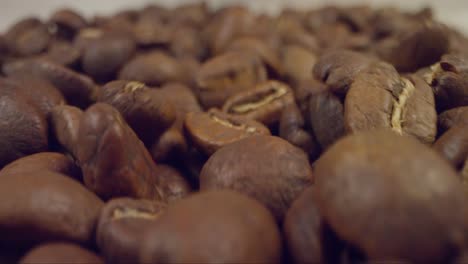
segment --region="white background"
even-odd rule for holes
[[[407,9],[413,10],[425,6],[432,6],[436,12],[436,16],[442,21],[452,26],[456,26],[468,34],[468,0],[369,0],[365,1],[353,0],[337,0],[333,1],[315,0],[210,0],[205,1],[213,6],[219,6],[231,2],[239,2],[247,4],[256,10],[264,10],[268,12],[276,12],[285,6],[309,7],[320,6],[328,4],[339,4],[350,5],[358,3],[367,3],[375,6],[388,5],[392,5]],[[173,6],[185,2],[197,2],[192,0],[167,0],[165,1],[135,0],[36,0],[0,0],[0,31],[3,31],[17,19],[25,16],[36,15],[43,17],[47,17],[54,9],[67,6],[75,8],[88,16],[95,14],[107,14],[123,8],[140,7],[150,3],[165,3],[166,5]]]

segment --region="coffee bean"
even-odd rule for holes
[[[468,157],[468,125],[460,125],[458,126],[454,126],[448,130],[434,143],[433,147],[437,151],[457,169],[462,167],[465,161]]]
[[[215,152],[204,165],[200,177],[200,187],[202,191],[216,189],[230,189],[243,193],[260,201],[273,212],[277,220],[281,222],[288,208],[299,193],[312,183],[312,173],[307,156],[303,151],[293,146],[281,138],[269,136],[251,136],[228,145]]]
[[[236,51],[232,51],[212,58],[207,61],[202,65],[197,74],[196,81],[198,87],[197,92],[198,97],[202,105],[206,108],[222,106],[226,99],[235,94],[247,90],[252,89],[256,84],[266,80],[266,71],[259,57],[251,53]]]
[[[168,45],[171,41],[171,36],[173,28],[168,26],[159,15],[145,14],[141,14],[136,21],[132,27],[135,38],[138,44],[143,47],[156,47],[162,45]],[[109,23],[112,25],[113,23]]]
[[[464,240],[466,216],[463,205],[466,199],[461,185],[453,168],[433,151],[412,138],[399,136],[394,132],[388,130],[366,132],[346,137],[335,144],[317,161],[315,168],[317,199],[320,212],[339,237],[359,249],[371,261],[399,261],[419,263],[448,263],[459,250]]]
[[[75,11],[70,9],[60,9],[53,13],[50,18],[49,23],[55,26],[57,31],[57,34],[62,37],[71,40],[79,30],[86,27],[88,23],[82,16]]]
[[[66,105],[62,105],[54,108],[51,113],[49,117],[49,124],[52,130],[54,137],[61,146],[69,153],[77,159],[77,154],[79,132],[79,128],[81,120],[83,116],[83,111],[80,109],[72,106]]]
[[[183,175],[176,169],[170,166],[166,165],[158,165],[156,168],[155,174],[160,178],[163,183],[163,191],[165,195],[167,202],[171,203],[184,198],[191,194],[192,189],[189,183]]]
[[[189,57],[190,58],[203,59],[206,55],[207,51],[206,44],[201,38],[197,29],[191,26],[176,26],[170,37],[170,44],[169,48],[171,52],[175,56],[179,58]]]
[[[78,63],[78,62],[81,57],[81,52],[70,43],[65,41],[53,41],[49,46],[47,53],[43,55],[47,59],[61,65],[68,67],[75,67]]]
[[[282,60],[285,70],[285,74],[287,78],[294,82],[298,82],[306,79],[310,77],[313,68],[317,61],[317,56],[313,53],[302,47],[293,45],[285,46],[282,55]]]
[[[47,48],[51,39],[51,35],[46,25],[39,20],[35,18],[27,18],[18,22],[10,28],[10,29],[5,35],[6,40],[10,50],[14,53],[19,56],[29,56],[38,54],[43,51]]]
[[[181,25],[181,24],[185,25],[189,25],[198,28],[204,26],[204,25],[210,17],[210,11],[208,6],[206,2],[196,2],[194,3],[189,3],[183,4],[177,7],[170,11],[171,15],[170,19],[173,24]]]
[[[102,206],[102,201],[78,182],[63,175],[45,170],[9,175],[1,175],[0,180],[0,198],[4,201],[9,201],[0,205],[0,230],[2,234],[1,241],[17,245],[31,245],[43,242],[58,240],[74,242],[82,244],[91,244],[94,237],[93,230],[100,210]]]
[[[280,263],[281,249],[280,234],[272,216],[261,204],[240,194],[228,191],[212,191],[196,194],[178,202],[168,208],[166,212],[160,218],[147,232],[140,252],[140,263],[157,263],[161,262],[170,263],[195,262],[200,263],[214,262],[233,263]]]
[[[291,88],[287,84],[276,81],[268,81],[260,83],[253,89],[241,92],[229,98],[225,103],[223,107],[224,112],[237,116],[242,116],[259,121],[267,125],[272,125],[278,122],[284,108],[294,103],[294,99]]]
[[[96,238],[98,246],[106,260],[112,263],[124,263],[133,262],[137,260],[139,256],[139,250],[144,242],[143,238],[150,226],[159,219],[166,209],[166,205],[159,202],[147,200],[139,200],[127,198],[117,198],[107,202],[101,211],[97,225]]]
[[[54,264],[67,263],[74,264],[85,263],[104,264],[104,262],[101,257],[100,257],[93,252],[79,246],[71,243],[56,242],[54,243],[48,243],[40,245],[36,247],[29,251],[26,255],[22,257],[19,263],[23,264],[30,263],[47,263]]]
[[[225,113],[215,109],[213,109],[208,112],[198,113],[189,113],[186,117],[184,124],[188,135],[198,149],[203,152],[208,156],[212,154],[222,147],[250,136],[257,135],[270,135],[269,129],[260,123],[241,116],[236,116]]]
[[[460,107],[451,109],[444,112],[439,115],[438,120],[438,124],[440,132],[444,132],[451,128],[452,127],[458,125],[468,124],[468,106],[464,107]]]

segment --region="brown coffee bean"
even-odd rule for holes
[[[70,9],[61,9],[54,12],[49,19],[49,23],[55,26],[58,34],[60,36],[71,40],[79,30],[86,27],[88,23],[82,16],[75,11]]]
[[[130,35],[126,34],[112,33],[102,33],[99,37],[93,38],[85,46],[83,50],[82,61],[82,66],[85,73],[97,80],[106,81],[113,79],[122,66],[136,53],[136,43]]]
[[[339,263],[340,252],[341,248],[338,242],[334,240],[333,234],[331,234],[328,226],[320,214],[315,201],[315,187],[311,186],[301,193],[301,194],[294,202],[287,212],[283,228],[286,245],[289,252],[290,261],[294,263]]]
[[[212,58],[205,62],[198,71],[196,79],[198,97],[202,105],[206,108],[222,106],[226,99],[235,94],[252,88],[258,83],[266,80],[266,71],[259,57],[249,52],[232,51]]]
[[[435,108],[434,97],[431,88],[421,79],[415,75],[401,78],[393,67],[384,63],[378,63],[358,75],[352,84],[346,96],[344,107],[344,118],[346,131],[354,133],[358,131],[375,129],[376,128],[390,128],[400,134],[405,134],[414,136],[424,143],[430,144],[435,140],[437,116]]]
[[[0,151],[0,167],[2,167],[10,162],[27,155],[48,150],[48,128],[46,119],[44,113],[38,108],[36,103],[26,94],[10,82],[0,78],[0,118],[3,122],[0,122],[0,145],[3,146]]]
[[[176,203],[168,208],[166,212],[160,218],[147,232],[140,253],[140,263],[180,263],[185,262],[208,263],[279,263],[281,258],[281,238],[277,227],[271,214],[259,203],[235,192],[225,191],[211,191],[193,195]]]
[[[462,125],[454,126],[448,130],[434,143],[433,148],[438,152],[457,169],[462,167],[465,161],[468,157],[468,124]]]
[[[190,58],[203,59],[206,55],[207,51],[206,44],[201,38],[198,30],[191,26],[176,26],[174,30],[172,31],[171,36],[170,44],[169,48],[172,54],[178,58]]]
[[[184,25],[189,25],[198,28],[203,26],[207,22],[209,18],[210,12],[209,8],[206,2],[196,2],[194,3],[189,3],[183,4],[173,9],[169,18],[171,24]]]
[[[176,82],[189,83],[189,76],[182,64],[180,63],[174,58],[161,51],[155,51],[144,54],[140,54],[125,64],[118,75],[118,79],[125,80],[142,82],[149,86],[158,86],[170,82]]]
[[[302,151],[281,138],[269,136],[251,136],[228,145],[215,152],[205,164],[200,175],[200,190],[221,189],[231,189],[243,193],[260,201],[272,211],[278,222],[282,221],[286,211],[299,193],[312,183],[312,171],[306,154]]]
[[[77,153],[79,132],[79,128],[81,120],[83,116],[83,111],[79,108],[67,105],[62,105],[54,108],[49,117],[49,124],[51,128],[53,134],[58,143],[69,153],[75,158],[77,158]]]
[[[46,25],[39,20],[35,18],[27,18],[18,22],[14,25],[6,32],[5,37],[10,50],[14,53],[19,56],[29,56],[38,54],[47,49],[48,46],[51,39],[51,35]]]
[[[292,90],[287,84],[276,81],[266,81],[259,84],[253,89],[240,92],[228,99],[223,106],[223,111],[229,114],[246,117],[263,123],[266,125],[272,125],[278,122],[281,116],[281,113],[284,108],[294,103],[294,98]]]
[[[47,59],[56,63],[63,66],[70,67],[74,67],[77,65],[81,55],[80,51],[76,48],[70,43],[65,41],[53,41],[49,46],[48,51],[44,55]]]
[[[151,147],[156,140],[172,125],[176,117],[174,108],[158,90],[151,89],[139,82],[121,81],[113,81],[103,86],[99,91],[97,100],[111,105],[118,110],[130,126],[147,147]]]
[[[84,182],[87,187],[105,200],[115,197],[124,196],[147,199],[164,199],[164,194],[158,185],[161,181],[154,175],[155,165],[145,147],[132,130],[125,122],[123,118],[116,109],[109,105],[102,103],[97,103],[89,108],[85,111],[79,126],[79,135],[77,141],[77,157],[83,172]]]
[[[305,124],[304,119],[299,109],[296,104],[291,104],[283,110],[280,120],[279,127],[279,136],[286,140],[296,147],[301,148],[304,152],[308,154],[311,160],[315,160],[320,154],[321,149],[317,141],[314,136],[305,130]]]
[[[5,202],[0,204],[0,230],[2,234],[0,239],[4,242],[17,245],[30,245],[48,241],[58,240],[75,242],[82,244],[90,244],[94,238],[94,229],[98,214],[102,206],[102,201],[78,182],[61,174],[43,170],[34,172],[17,174],[8,176],[3,174],[0,178],[0,199]]]
[[[457,125],[461,125],[468,124],[468,106],[464,107],[460,107],[451,109],[446,111],[442,113],[438,116],[438,124],[440,132],[444,132],[448,130],[452,127]]]
[[[53,152],[43,152],[41,153],[33,154],[19,159],[9,164],[3,168],[0,172],[0,177],[16,177],[13,175],[20,174],[35,173],[43,171],[47,171],[66,175],[76,179],[81,179],[81,172],[79,167],[68,157],[62,154]]]
[[[24,264],[34,263],[35,264],[59,264],[68,263],[72,264],[74,263],[78,264],[82,263],[105,264],[101,257],[97,255],[93,252],[71,243],[56,242],[54,243],[48,243],[40,245],[36,247],[29,251],[26,255],[22,257],[19,263]]]
[[[284,66],[285,72],[286,77],[293,82],[299,82],[306,79],[310,78],[312,70],[317,61],[317,56],[313,53],[306,49],[299,46],[292,45],[284,46],[282,57],[282,61]]]
[[[204,153],[209,156],[224,146],[253,135],[270,135],[269,129],[262,124],[258,122],[245,117],[231,115],[220,111],[216,109],[213,109],[208,112],[193,113],[189,113],[186,117],[184,124],[187,133],[195,146]]]
[[[331,145],[345,134],[344,123],[344,110],[343,104],[338,97],[326,90],[310,96],[308,108],[309,114],[309,121],[313,132],[318,142],[323,150],[327,149]]]
[[[25,59],[16,61],[3,65],[3,72],[8,76],[19,76],[23,77],[28,76],[32,76],[44,79],[53,84],[63,95],[70,104],[77,105],[81,107],[89,105],[93,101],[96,85],[89,77],[78,73],[46,59]]]
[[[465,238],[466,212],[463,205],[466,199],[462,187],[453,168],[439,156],[424,145],[409,137],[402,137],[389,130],[362,132],[342,139],[329,149],[317,162],[315,168],[316,178],[317,204],[322,215],[339,237],[358,249],[371,262],[399,261],[415,263],[448,263],[459,251]]]
[[[295,99],[300,110],[304,117],[307,119],[309,115],[309,101],[311,97],[326,90],[327,90],[327,86],[323,83],[313,78],[308,78],[301,81],[292,86],[294,93]]]
[[[155,47],[163,45],[168,45],[171,40],[171,36],[173,28],[167,25],[163,19],[158,15],[141,14],[138,19],[134,24],[133,28],[132,28],[137,42],[139,46],[146,47]]]
[[[147,200],[139,200],[127,198],[118,198],[108,201],[101,211],[97,226],[96,236],[97,244],[107,262],[112,263],[123,263],[136,262],[139,256],[139,250],[144,242],[143,238],[151,224],[160,218],[166,209],[166,205],[159,202]]]
[[[283,43],[287,45],[293,45],[301,47],[313,53],[317,52],[320,48],[316,37],[307,31],[302,24],[294,19],[288,18],[280,17],[277,23],[277,30],[280,37]]]
[[[167,165],[157,165],[155,173],[160,180],[165,183],[163,184],[164,192],[166,199],[169,203],[182,199],[188,196],[193,191],[189,183],[179,171],[172,167]]]

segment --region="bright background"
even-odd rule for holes
[[[236,2],[245,3],[255,10],[262,10],[273,13],[285,6],[310,7],[326,5],[327,4],[339,4],[350,5],[358,3],[367,3],[375,6],[392,5],[411,10],[419,8],[423,6],[432,6],[436,12],[436,16],[442,21],[452,26],[456,26],[468,34],[468,0],[369,0],[365,1],[353,0],[337,0],[333,1],[317,0],[215,0],[206,0],[206,2],[215,7],[226,4],[230,2]],[[19,18],[30,15],[38,15],[42,17],[46,17],[56,8],[67,6],[75,8],[88,16],[95,14],[107,14],[123,8],[141,7],[149,3],[165,3],[169,6],[174,6],[184,2],[197,2],[192,0],[168,0],[164,1],[136,0],[131,1],[129,0],[0,0],[0,31],[4,31],[7,27]]]

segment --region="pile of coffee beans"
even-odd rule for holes
[[[459,264],[468,262],[468,40],[460,33],[436,21],[430,8],[408,13],[395,8],[345,7],[330,6],[311,10],[284,10],[276,16],[255,13],[242,6],[229,6],[215,10],[200,2],[171,9],[156,5],[106,16],[85,17],[72,9],[58,10],[45,20],[34,17],[23,18],[0,35],[0,263],[326,263],[334,264],[373,263]]]

